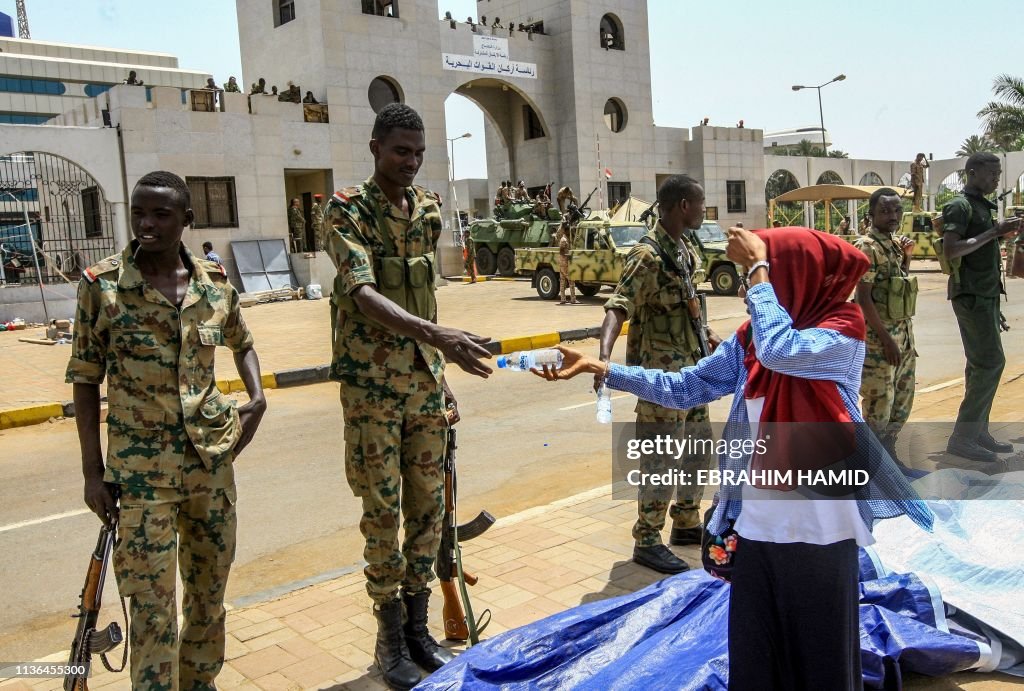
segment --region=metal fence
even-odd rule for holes
[[[9,283],[38,283],[37,270],[44,283],[58,283],[77,280],[84,269],[114,252],[114,236],[111,210],[100,186],[85,170],[67,159],[41,152],[21,152],[0,157],[0,257],[3,269],[0,280]]]

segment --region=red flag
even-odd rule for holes
[[[607,179],[611,179],[612,175],[612,172],[610,168],[605,168],[604,170],[604,174],[606,178]]]

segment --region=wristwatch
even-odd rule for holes
[[[770,272],[770,266],[768,261],[764,260],[759,260],[752,265],[748,271],[746,277],[749,284],[749,282],[751,277],[759,268],[763,267]]]

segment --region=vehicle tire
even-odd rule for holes
[[[483,275],[493,275],[496,268],[496,259],[494,254],[487,246],[482,246],[477,249],[476,254],[476,266],[478,274]]]
[[[734,266],[730,264],[721,264],[712,271],[710,281],[715,294],[733,296],[738,293],[739,285],[739,280],[738,275]]]
[[[601,288],[601,284],[583,284],[577,283],[576,286],[577,290],[583,295],[587,297],[592,297],[598,293]]]
[[[538,294],[542,299],[549,300],[555,299],[559,294],[559,277],[557,273],[549,267],[543,267],[537,271],[535,281],[536,289]]]
[[[500,249],[497,255],[496,266],[497,273],[503,276],[513,276],[515,273],[515,257],[514,250],[507,246]]]

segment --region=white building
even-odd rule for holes
[[[898,184],[910,162],[765,155],[763,132],[755,128],[698,126],[691,129],[654,127],[646,3],[620,0],[489,0],[477,9],[503,21],[503,29],[438,19],[438,0],[331,0],[273,0],[261,5],[237,1],[243,73],[240,83],[294,84],[324,105],[306,106],[267,96],[202,91],[206,74],[177,71],[170,56],[152,56],[152,63],[134,69],[148,85],[174,75],[195,80],[148,88],[119,84],[93,98],[83,98],[84,84],[120,82],[129,66],[147,54],[107,51],[71,77],[71,63],[64,57],[55,76],[80,91],[61,95],[70,106],[46,126],[0,125],[0,155],[23,166],[10,174],[0,165],[0,189],[13,189],[20,202],[0,201],[4,223],[15,225],[27,206],[38,224],[46,280],[69,285],[50,287],[49,295],[64,291],[67,305],[51,310],[68,317],[74,282],[82,268],[128,243],[127,193],[149,170],[166,169],[185,177],[192,190],[197,223],[184,239],[195,252],[208,239],[238,281],[232,242],[255,240],[289,241],[286,210],[289,199],[299,198],[307,215],[314,196],[361,182],[373,172],[367,144],[376,110],[395,100],[411,105],[424,117],[428,150],[417,182],[449,197],[444,101],[455,92],[477,103],[485,114],[489,182],[461,181],[455,188],[460,210],[487,213],[499,180],[526,180],[529,186],[570,185],[581,197],[598,188],[592,206],[630,195],[651,199],[666,176],[684,171],[704,182],[710,218],[762,228],[766,221],[766,182],[783,177],[796,187],[824,180],[849,184]],[[290,254],[298,283],[314,280],[329,289],[332,271],[323,253],[299,251]],[[7,288],[0,291],[0,317],[37,317],[38,288]],[[0,63],[35,64],[33,75],[47,75],[50,56],[9,56],[6,43],[53,45],[2,39]],[[963,165],[961,160],[933,161],[928,189],[931,194]],[[438,268],[448,274],[462,271],[460,251],[445,234]],[[1010,154],[1004,166],[1010,187],[1024,171],[1024,154]],[[24,113],[55,108],[47,102],[17,105]],[[312,231],[292,250],[315,250]],[[29,159],[41,175],[33,183],[25,176]],[[20,281],[34,281],[34,270],[21,264]],[[72,162],[80,171],[64,169],[48,156]],[[54,187],[57,201],[46,203],[45,186]]]

